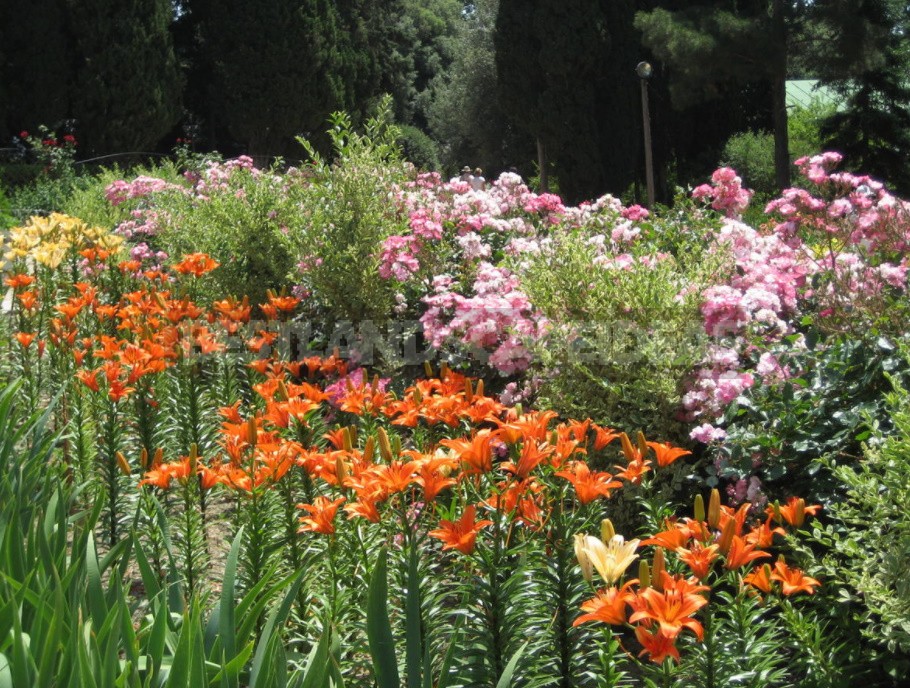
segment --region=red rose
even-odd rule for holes
[[[23,130],[19,133],[19,137],[23,139],[28,138],[29,134],[29,132],[25,130]]]

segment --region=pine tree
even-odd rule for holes
[[[865,67],[852,79],[839,77],[836,71],[830,76],[822,75],[822,82],[838,91],[845,99],[844,105],[824,123],[822,133],[827,140],[827,146],[844,153],[848,167],[885,180],[891,189],[901,194],[910,194],[910,170],[907,165],[910,153],[910,38],[905,34],[910,13],[905,3],[882,0],[866,0],[855,7],[856,11],[862,12],[864,21],[854,21],[853,26],[866,26],[868,31],[879,38],[876,43],[878,50],[855,57]]]
[[[170,33],[170,26],[173,20],[173,7],[170,0],[66,0],[75,56],[75,76],[72,92],[72,111],[83,150],[93,154],[146,150],[159,142],[179,118],[182,81]]]

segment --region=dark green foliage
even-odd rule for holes
[[[639,115],[634,70],[638,47],[631,33],[634,2],[593,3],[588,0],[567,2],[501,0],[495,28],[496,64],[500,107],[516,127],[541,146],[547,158],[552,159],[561,190],[571,202],[594,197],[609,189],[620,192],[633,180],[637,151],[636,138],[628,136],[628,130],[635,127]]]
[[[492,175],[505,166],[516,166],[530,160],[534,154],[534,141],[511,125],[504,113],[497,95],[498,77],[493,39],[499,0],[480,0],[472,5],[472,11],[463,15],[457,25],[453,41],[453,60],[448,70],[434,78],[431,85],[431,101],[428,106],[428,119],[432,135],[442,143],[442,167],[452,175],[465,166],[480,167]]]
[[[836,79],[826,81],[845,97],[845,104],[825,122],[823,133],[826,139],[826,147],[841,151],[852,168],[886,181],[890,189],[904,195],[910,192],[910,175],[906,162],[910,154],[910,83],[907,79],[910,56],[907,36],[892,28],[907,11],[906,6],[898,11],[888,12],[883,2],[862,4],[879,6],[869,9],[876,26],[891,31],[879,31],[878,42],[884,53],[878,61],[868,57],[864,60],[866,68],[852,80]]]
[[[182,82],[171,38],[172,4],[167,0],[116,2],[108,0],[66,0],[75,55],[75,73],[73,85],[71,114],[75,119],[82,150],[90,154],[147,150],[158,142],[179,118]]]
[[[825,551],[817,570],[832,578],[827,595],[837,599],[843,610],[836,621],[844,621],[841,633],[854,635],[857,647],[853,660],[870,664],[869,659],[874,656],[877,670],[883,675],[876,685],[893,685],[910,670],[910,587],[906,576],[910,564],[910,523],[907,518],[906,507],[910,494],[910,397],[901,386],[896,386],[895,391],[887,395],[888,410],[884,415],[889,419],[875,431],[864,448],[864,460],[849,466],[828,465],[844,489],[843,497],[828,508],[826,521],[815,524],[815,540]],[[877,420],[869,412],[868,421],[875,424]]]
[[[756,385],[729,408],[725,417],[729,437],[723,446],[722,468],[717,477],[709,476],[709,484],[716,484],[716,478],[735,478],[757,473],[771,499],[798,494],[815,501],[832,499],[841,489],[830,468],[841,465],[856,466],[861,456],[861,444],[877,426],[886,432],[891,424],[883,413],[883,395],[889,388],[888,375],[903,377],[907,370],[907,363],[888,340],[867,341],[853,339],[812,346],[804,352],[794,352],[779,358],[798,372],[798,376],[779,385]],[[753,462],[755,456],[762,458],[760,466],[755,468]]]
[[[325,0],[308,0],[298,5],[278,0],[251,3],[244,0],[227,0],[205,15],[199,30],[206,56],[212,66],[212,80],[209,85],[209,99],[233,138],[250,153],[256,155],[280,155],[292,150],[294,135],[320,129],[329,113],[343,106],[345,85],[339,69],[342,57],[339,51],[340,19],[336,5]]]
[[[398,143],[401,148],[403,157],[421,170],[436,170],[440,169],[439,146],[434,140],[421,130],[413,126],[405,125],[400,128],[401,133]]]
[[[5,2],[0,5],[0,137],[3,142],[0,147],[6,146],[10,137],[25,129],[32,133],[39,124],[56,125],[69,115],[72,77],[72,33],[67,23],[67,0],[35,0],[23,3]]]

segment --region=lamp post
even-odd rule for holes
[[[640,79],[644,138],[648,207],[653,208],[655,201],[655,194],[652,149],[648,94],[648,81],[652,75],[653,69],[650,63],[643,61],[636,66],[636,73]]]

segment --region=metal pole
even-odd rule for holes
[[[648,206],[651,209],[655,203],[655,192],[652,149],[649,106],[647,78],[640,78],[641,89],[643,120],[646,175]]]

